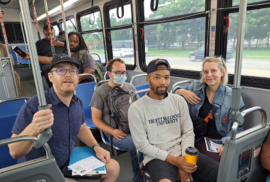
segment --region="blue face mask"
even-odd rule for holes
[[[114,83],[121,85],[125,82],[127,78],[126,75],[114,75],[113,80]]]

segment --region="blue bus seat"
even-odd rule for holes
[[[17,56],[15,52],[12,47],[13,46],[9,46],[10,50],[11,50],[11,54],[14,61],[15,65],[18,64],[19,64],[19,62],[17,58]]]
[[[89,106],[91,102],[93,94],[94,94],[94,89],[96,85],[96,82],[87,82],[89,83],[78,84],[77,88],[76,89],[76,95],[82,100],[84,113],[85,115],[85,121],[88,128],[93,129],[97,129],[97,127],[93,124],[91,110],[90,106]]]
[[[15,122],[17,115],[21,108],[24,104],[29,98],[25,97],[19,97],[17,98],[1,100],[0,101],[0,140],[6,139],[11,137],[11,131]],[[6,145],[0,147],[0,168],[2,168],[10,166],[16,164],[17,160],[14,159],[10,156],[8,146]]]
[[[18,63],[21,64],[31,64],[31,60],[29,59],[30,60],[24,59],[23,59],[18,56]],[[25,49],[25,46],[23,45],[19,45],[21,46],[17,46],[22,50],[27,51],[29,50],[27,45]]]
[[[103,68],[103,74],[105,74],[106,70],[106,69],[103,65],[101,61],[102,60],[96,60]]]
[[[144,85],[139,85],[135,86],[135,89],[138,91],[145,89],[151,88],[150,87],[150,85],[148,84],[142,84]],[[141,97],[143,97],[146,93],[147,92],[144,92],[137,94]]]

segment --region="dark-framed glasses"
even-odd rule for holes
[[[120,76],[121,75],[127,75],[127,72],[125,71],[123,72],[119,71],[113,72],[115,71],[110,71],[116,75]]]
[[[78,75],[78,69],[53,69],[55,70],[51,70],[51,72],[56,71],[57,74],[60,75],[66,75],[67,71],[69,71],[69,74],[72,75]]]

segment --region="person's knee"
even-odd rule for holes
[[[171,180],[167,179],[163,179],[159,180],[159,182],[171,182]]]
[[[120,171],[120,166],[118,162],[113,159],[110,159],[110,161],[106,166],[106,168],[108,176],[115,178],[118,178]]]

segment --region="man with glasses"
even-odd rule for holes
[[[59,167],[63,172],[67,172],[67,167],[69,163],[69,159],[75,143],[76,136],[83,142],[94,150],[98,158],[100,158],[106,165],[107,174],[101,177],[101,182],[115,182],[119,175],[120,168],[118,163],[114,160],[110,158],[110,153],[99,146],[99,145],[86,125],[84,115],[82,102],[74,93],[75,90],[78,84],[78,72],[79,64],[72,58],[65,56],[66,57],[55,56],[50,65],[50,71],[48,74],[49,79],[54,86],[45,92],[46,101],[48,104],[50,109],[38,111],[38,100],[37,96],[32,97],[21,109],[12,130],[12,138],[25,135],[29,136],[36,137],[46,129],[50,127],[52,128],[53,136],[48,142],[49,145]],[[43,148],[37,149],[33,148],[33,141],[25,141],[11,144],[9,146],[11,156],[16,159],[25,156],[26,161],[45,156],[45,152]],[[71,175],[64,173],[66,177],[72,178]]]
[[[107,66],[107,70],[110,80],[106,83],[97,88],[93,95],[92,100],[90,105],[92,113],[92,117],[94,125],[96,126],[106,134],[109,140],[111,140],[110,134],[113,138],[112,139],[114,145],[123,149],[129,152],[134,175],[133,178],[133,182],[138,182],[140,177],[140,171],[137,158],[136,151],[131,135],[122,131],[121,129],[116,129],[110,126],[110,118],[109,109],[107,103],[107,97],[111,90],[112,89],[117,86],[121,87],[123,90],[128,91],[132,95],[135,91],[134,86],[126,82],[125,83],[126,77],[126,66],[123,60],[117,58],[110,61]]]

